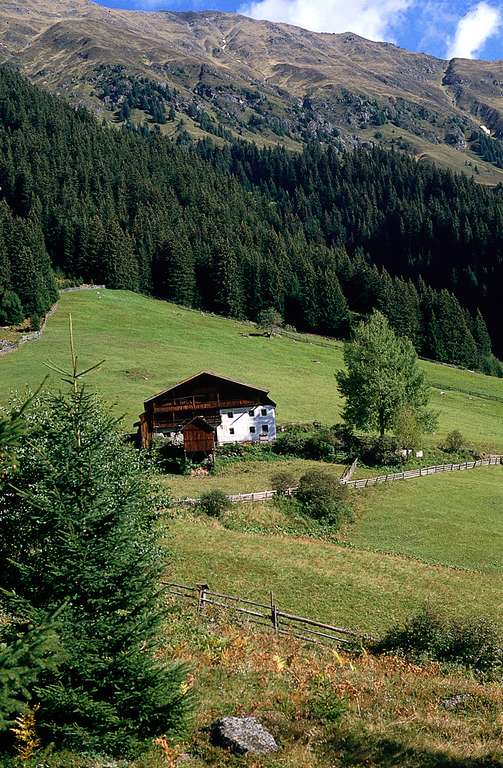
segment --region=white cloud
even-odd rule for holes
[[[482,1],[468,11],[466,15],[459,20],[454,36],[449,42],[447,52],[447,58],[465,58],[472,59],[482,50],[486,42],[500,30],[503,19],[501,9]]]
[[[402,13],[410,8],[415,0],[253,0],[240,8],[239,12],[254,18],[288,23],[318,32],[343,32],[350,31],[373,40],[389,40],[392,36],[392,29],[402,21]]]

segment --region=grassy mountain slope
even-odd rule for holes
[[[431,56],[407,51],[390,44],[372,42],[349,33],[337,35],[313,33],[288,25],[254,20],[241,16],[210,11],[199,13],[141,13],[106,9],[88,0],[29,0],[21,5],[10,0],[0,7],[0,60],[12,62],[36,82],[68,97],[74,103],[84,103],[111,120],[138,78],[169,88],[168,103],[175,107],[175,118],[161,127],[168,135],[186,128],[195,135],[222,133],[263,143],[282,143],[294,149],[310,138],[351,145],[370,139],[364,130],[390,123],[411,132],[429,145],[432,158],[457,168],[466,151],[465,138],[483,122],[498,135],[502,134],[503,95],[500,87],[502,62],[444,61]],[[485,182],[495,183],[503,178],[503,172],[493,168]],[[450,156],[438,151],[447,140],[453,151]],[[142,110],[131,119],[154,119]]]
[[[60,365],[67,361],[68,313],[72,312],[82,366],[106,358],[103,370],[93,376],[93,383],[107,400],[117,404],[117,411],[126,414],[126,426],[130,428],[142,409],[143,401],[152,394],[201,369],[207,368],[269,389],[278,406],[278,415],[281,422],[318,420],[332,425],[340,418],[341,401],[337,393],[334,372],[342,366],[342,345],[312,336],[295,335],[291,338],[255,338],[247,335],[253,326],[122,291],[99,290],[62,294],[57,312],[49,318],[46,331],[40,340],[27,343],[18,351],[0,358],[2,386],[1,397],[5,401],[10,390],[20,390],[27,384],[33,386],[44,377],[43,362],[49,358]],[[503,380],[438,364],[423,362],[426,372],[433,386],[432,404],[440,413],[440,432],[431,438],[436,442],[451,429],[458,428],[476,445],[503,452]],[[54,375],[49,386],[59,386]]]

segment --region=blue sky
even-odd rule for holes
[[[271,0],[95,0],[109,7],[139,10],[208,10],[237,11],[253,17],[286,22],[317,31],[331,32],[352,31],[374,40],[388,40],[411,50],[424,51],[446,59],[455,56],[467,58],[503,59],[503,0]]]

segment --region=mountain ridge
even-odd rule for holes
[[[386,42],[373,42],[349,32],[339,34],[311,32],[292,25],[252,19],[242,15],[215,11],[130,11],[105,8],[89,0],[27,0],[22,9],[11,0],[0,8],[0,60],[16,66],[34,82],[117,123],[128,119],[160,124],[162,131],[177,137],[187,132],[196,137],[211,135],[222,141],[241,138],[263,144],[282,144],[293,150],[312,140],[351,146],[372,142],[393,146],[419,156],[446,163],[475,176],[476,157],[468,141],[484,124],[496,138],[503,137],[503,61],[444,60],[425,53],[415,53]],[[503,171],[492,167],[490,184],[503,180]],[[145,98],[131,96],[141,79]],[[157,102],[159,107],[149,111],[149,99]],[[164,119],[171,107],[172,121]]]

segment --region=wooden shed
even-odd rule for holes
[[[215,445],[215,429],[202,417],[197,416],[181,428],[184,440],[184,450],[186,454],[208,454],[213,453]]]

